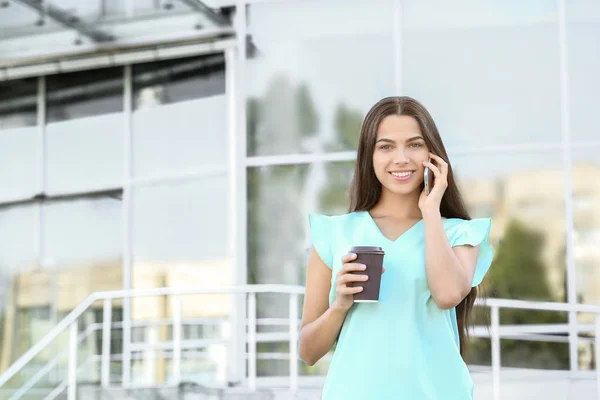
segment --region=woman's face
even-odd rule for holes
[[[390,115],[383,119],[378,128],[376,142],[373,154],[373,165],[376,177],[382,185],[382,189],[397,194],[408,194],[420,189],[423,179],[424,167],[422,162],[429,159],[429,151],[417,120],[410,116]]]

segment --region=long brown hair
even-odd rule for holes
[[[350,212],[363,211],[368,211],[376,205],[381,195],[382,187],[375,174],[373,166],[373,156],[379,125],[384,118],[391,115],[400,115],[411,116],[417,120],[427,146],[431,152],[439,156],[448,163],[448,186],[441,201],[440,210],[442,217],[451,218],[471,219],[456,183],[446,150],[433,119],[425,107],[413,98],[404,96],[384,98],[374,105],[364,118],[361,129],[355,169],[350,191]],[[463,358],[466,358],[469,335],[468,329],[473,306],[478,293],[478,287],[473,287],[470,292],[456,307],[457,320],[460,343],[460,352]]]

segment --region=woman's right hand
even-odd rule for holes
[[[342,257],[342,267],[336,276],[336,298],[333,304],[342,310],[346,311],[350,309],[354,302],[353,295],[362,291],[364,289],[360,286],[354,287],[347,285],[352,282],[365,282],[368,277],[366,274],[354,274],[350,272],[358,271],[358,272],[366,270],[366,265],[351,262],[357,258],[357,254],[349,253]]]

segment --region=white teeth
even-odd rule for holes
[[[391,172],[392,175],[398,177],[406,177],[411,175],[413,173],[411,172]]]

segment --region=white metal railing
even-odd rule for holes
[[[290,295],[290,327],[298,326],[298,297],[304,294],[304,288],[300,286],[280,285],[245,285],[207,288],[161,288],[111,291],[93,293],[54,327],[37,343],[8,368],[0,377],[0,389],[62,333],[69,330],[68,363],[68,375],[66,380],[67,398],[71,400],[76,399],[77,381],[77,348],[78,340],[77,321],[96,301],[103,300],[103,322],[101,378],[101,387],[109,386],[111,320],[112,300],[117,299],[162,296],[172,297],[173,335],[173,352],[174,368],[173,379],[175,384],[179,383],[180,375],[182,319],[180,297],[187,295],[214,294],[246,294],[248,298],[249,315],[248,328],[249,363],[248,384],[250,389],[256,389],[256,294],[261,293],[275,293]],[[290,379],[290,390],[297,391],[297,377],[298,373],[297,356],[297,328],[295,333],[290,336],[290,372],[296,376]],[[12,395],[8,400],[19,400],[34,383],[27,382]],[[51,400],[60,394],[63,390],[54,392],[46,398]],[[127,362],[123,366],[124,374],[129,372],[130,366]],[[36,374],[33,378],[39,379],[41,374]]]
[[[484,301],[478,301],[476,305],[489,307],[491,312],[491,328],[490,333],[491,337],[492,357],[492,376],[493,400],[500,400],[500,370],[501,364],[500,341],[500,331],[499,312],[500,308],[509,309],[520,309],[544,311],[551,311],[578,312],[593,313],[595,316],[595,327],[594,331],[595,335],[595,358],[596,362],[595,369],[596,375],[597,399],[600,399],[600,306],[579,304],[574,304],[550,302],[538,302],[518,300],[500,299],[487,299]]]
[[[173,384],[180,382],[182,350],[201,348],[213,343],[228,343],[232,339],[211,339],[183,340],[182,326],[191,322],[201,324],[210,323],[208,319],[187,320],[182,318],[181,296],[205,294],[246,294],[248,313],[246,342],[248,346],[248,370],[246,376],[248,388],[256,391],[257,381],[257,360],[266,358],[257,355],[257,343],[262,341],[289,342],[289,353],[273,359],[289,359],[289,391],[297,392],[299,382],[298,359],[299,296],[304,295],[304,288],[300,286],[276,285],[246,285],[208,288],[165,288],[111,291],[93,293],[78,306],[0,376],[0,389],[63,332],[69,332],[69,345],[12,394],[10,400],[18,400],[34,387],[36,383],[56,365],[60,357],[68,355],[67,379],[62,381],[45,399],[54,399],[66,389],[68,400],[75,399],[77,391],[77,378],[79,370],[91,362],[100,362],[100,385],[107,389],[110,385],[110,362],[118,356],[110,354],[111,330],[117,326],[125,329],[126,323],[111,321],[113,300],[137,297],[162,296],[172,296],[172,319],[147,322],[137,322],[126,324],[130,327],[167,324],[173,326],[173,341],[149,344],[136,342],[133,346],[124,347],[124,351],[129,352],[151,349],[172,349],[173,371]],[[545,341],[569,341],[567,337],[544,335],[550,333],[569,333],[569,324],[551,324],[500,326],[499,315],[500,308],[593,313],[596,317],[595,324],[578,326],[578,331],[595,332],[595,339],[586,339],[595,343],[596,360],[600,360],[600,306],[546,302],[540,302],[500,299],[477,300],[476,306],[491,308],[491,326],[489,331],[480,326],[473,329],[474,336],[490,337],[492,350],[492,384],[494,400],[500,399],[500,377],[501,361],[500,338],[518,338],[522,340]],[[256,296],[261,293],[276,293],[289,295],[289,318],[273,318],[258,320],[256,313]],[[77,345],[95,330],[102,330],[102,353],[98,356],[92,356],[79,366],[77,358]],[[88,325],[83,333],[78,333],[77,324],[80,317],[97,301],[103,301],[103,322]],[[257,333],[257,328],[261,323],[267,325],[289,325],[289,332]],[[597,361],[595,375],[597,386],[597,398],[600,399],[600,369]],[[130,363],[123,363],[123,374],[129,374]],[[132,359],[131,354],[121,354],[121,360]]]

